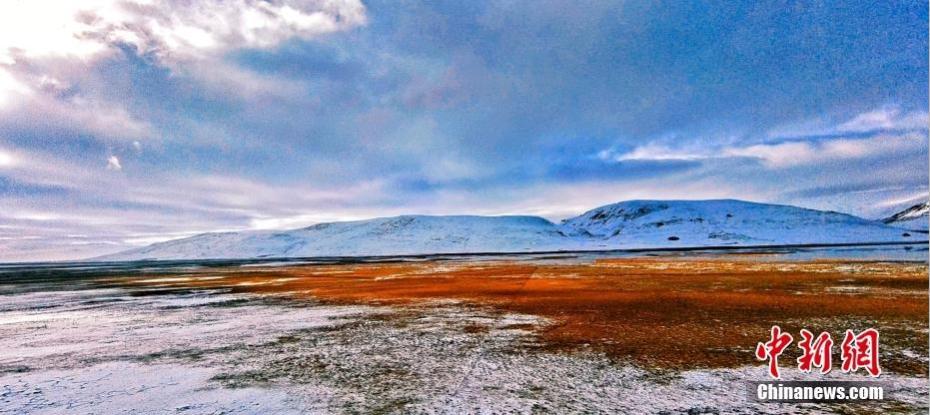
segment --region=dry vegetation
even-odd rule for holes
[[[184,275],[177,279],[127,280],[120,283],[183,287],[229,287],[242,292],[286,293],[335,303],[368,304],[407,304],[433,300],[457,300],[507,311],[545,316],[552,324],[533,328],[549,351],[568,351],[579,347],[600,350],[616,359],[659,370],[728,367],[755,364],[753,353],[755,343],[766,340],[770,326],[776,324],[798,336],[798,330],[829,331],[838,345],[845,329],[877,328],[881,331],[882,365],[885,372],[927,376],[926,355],[928,317],[927,264],[840,261],[776,262],[745,258],[720,259],[640,258],[567,263],[537,262],[437,262],[348,265],[213,269],[206,280],[202,274]],[[794,344],[781,360],[783,365],[793,365],[799,349]],[[482,327],[468,327],[473,332],[482,332]]]

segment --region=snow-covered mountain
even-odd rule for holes
[[[882,219],[882,222],[889,225],[908,229],[927,230],[930,225],[930,202],[923,202],[909,207],[886,218]]]
[[[211,233],[159,243],[98,258],[102,260],[241,258],[332,256],[401,255],[442,253],[517,252],[672,247],[724,246],[909,241],[919,236],[905,236],[901,229],[849,215],[781,205],[764,204],[732,200],[708,200],[704,201],[628,201],[599,207],[557,225],[543,218],[531,216],[429,216],[415,215],[346,222],[323,223],[308,227],[284,231],[255,231]]]
[[[599,207],[562,222],[561,228],[565,234],[601,239],[604,246],[621,246],[630,248],[676,246],[709,246],[872,242],[906,240],[901,231],[872,221],[846,214],[801,208],[793,206],[756,203],[734,200],[669,201],[634,200]]]
[[[513,252],[559,250],[567,239],[552,222],[539,217],[529,216],[505,216],[493,217],[471,216],[432,216],[410,215],[358,221],[323,223],[303,228],[285,231],[267,231],[210,233],[155,244],[103,257],[107,260],[241,258],[328,256],[396,255],[435,253]]]

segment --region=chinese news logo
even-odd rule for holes
[[[846,330],[841,346],[842,372],[853,373],[863,368],[871,377],[877,377],[882,373],[879,364],[879,334],[877,330],[870,328],[857,333],[850,330]],[[797,358],[799,371],[810,373],[817,367],[822,374],[829,373],[832,369],[832,352],[834,343],[829,332],[822,332],[816,337],[809,330],[803,329],[799,331],[802,339],[798,342],[798,346],[802,351],[802,355]],[[756,358],[768,362],[768,373],[772,378],[779,379],[778,358],[794,340],[793,336],[787,332],[783,332],[779,326],[772,326],[769,342],[758,343],[755,353]]]

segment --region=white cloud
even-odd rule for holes
[[[117,104],[76,96],[68,98],[58,98],[53,95],[31,94],[30,98],[18,100],[19,106],[15,108],[8,108],[0,114],[5,125],[19,125],[34,131],[48,131],[63,130],[89,133],[102,140],[147,139],[156,136],[155,130],[151,124],[134,116]],[[42,123],[37,125],[36,119],[41,119]]]
[[[225,0],[87,0],[79,1],[29,0],[0,2],[0,105],[18,94],[28,94],[38,89],[45,73],[31,73],[44,65],[30,65],[35,61],[68,59],[89,62],[114,53],[118,44],[133,45],[140,53],[155,57],[164,65],[172,67],[180,63],[214,58],[232,49],[272,47],[290,38],[310,38],[366,24],[365,6],[358,0],[307,0],[303,1]]]
[[[330,1],[326,0],[295,2],[248,0],[229,1],[205,0],[186,2],[155,0],[142,4],[135,2],[112,5],[90,14],[88,18],[93,36],[110,43],[120,42],[133,45],[143,53],[151,53],[166,62],[199,58],[237,48],[263,48],[272,47],[287,39],[295,37],[308,39],[313,37],[354,27],[366,23],[365,7],[358,0]]]
[[[769,130],[766,134],[768,138],[803,137],[822,136],[848,134],[871,133],[879,131],[911,131],[928,129],[928,112],[918,110],[906,112],[896,105],[886,105],[854,116],[847,119],[837,119],[825,116],[778,126]]]
[[[889,130],[893,129],[900,130],[925,129],[928,127],[928,113],[921,111],[915,111],[907,113],[903,113],[898,107],[888,106],[860,114],[853,118],[839,125],[836,129],[841,132],[865,132],[879,130]]]
[[[929,198],[925,188],[905,195],[895,197],[879,202],[877,206],[881,208],[896,208],[909,207],[915,204],[928,201]]]
[[[0,149],[0,168],[7,168],[14,167],[18,162],[17,158],[11,153]]]
[[[858,159],[874,156],[884,156],[897,153],[905,154],[918,152],[921,148],[926,149],[926,138],[909,135],[883,135],[865,139],[853,139],[845,138],[808,142],[790,142],[774,144],[762,144],[745,147],[733,147],[724,149],[721,153],[726,156],[740,156],[761,159],[766,166],[774,168],[781,168],[820,163],[828,161]]]
[[[102,52],[107,47],[99,40],[86,37],[82,34],[92,31],[91,26],[79,20],[78,14],[84,10],[98,9],[107,5],[113,6],[116,2],[84,1],[57,2],[53,1],[14,1],[3,2],[0,12],[0,63],[13,64],[25,57],[54,56],[71,56],[83,58]]]
[[[619,161],[640,160],[662,161],[674,160],[687,161],[734,157],[747,157],[761,160],[767,167],[778,168],[797,166],[831,160],[854,159],[896,152],[918,151],[922,148],[926,151],[926,136],[918,133],[927,130],[928,114],[924,111],[903,112],[898,106],[889,105],[857,115],[843,122],[831,124],[826,122],[822,118],[779,127],[766,133],[769,138],[788,137],[806,137],[810,140],[783,141],[776,143],[706,145],[709,140],[699,140],[682,143],[668,144],[666,139],[635,147],[633,150],[618,154],[613,148],[598,152],[598,158],[607,161]],[[872,135],[867,138],[852,138],[843,136],[856,134]],[[840,136],[836,138],[819,139],[815,137],[833,135]],[[723,140],[716,139],[709,142],[719,143]]]
[[[1,166],[4,176],[14,179],[18,182],[26,184],[47,187],[75,188],[87,184],[100,183],[99,177],[94,175],[94,172],[99,172],[99,158],[95,158],[93,168],[87,168],[83,165],[70,158],[65,158],[41,152],[28,150],[21,148],[8,147],[0,150],[1,158],[7,161]]]
[[[644,160],[660,161],[667,160],[702,160],[720,158],[742,157],[758,159],[769,168],[784,168],[836,160],[860,159],[872,156],[879,156],[897,153],[905,154],[926,150],[926,137],[905,134],[903,135],[881,135],[869,138],[840,138],[815,141],[796,141],[768,144],[758,144],[742,146],[728,146],[713,148],[678,148],[656,144],[640,146],[624,154],[614,155],[607,151],[600,154],[601,158],[615,161]]]
[[[122,170],[122,167],[120,161],[118,157],[114,155],[110,155],[107,160],[107,164],[106,168],[107,170],[118,171]]]
[[[209,91],[216,92],[227,97],[232,96],[242,98],[254,98],[258,96],[281,98],[288,98],[305,97],[305,83],[299,80],[275,78],[248,70],[221,60],[200,60],[184,62],[182,70],[184,74],[194,79],[204,88]]]
[[[252,0],[206,0],[184,1],[162,0],[89,0],[62,2],[55,0],[31,0],[27,1],[8,1],[0,4],[0,63],[12,64],[24,57],[68,56],[89,59],[112,50],[113,45],[119,43],[133,45],[143,53],[151,53],[168,60],[191,58],[235,48],[261,48],[273,46],[292,37],[309,38],[366,24],[365,6],[358,0],[276,1]]]
[[[711,153],[707,153],[706,149],[673,148],[662,144],[651,143],[645,145],[636,147],[631,151],[618,155],[609,150],[599,153],[599,158],[606,160],[611,159],[615,161],[644,160],[664,161],[677,160],[686,161],[703,159],[711,157]]]
[[[804,142],[785,142],[787,143],[769,144],[761,144],[744,147],[733,147],[724,149],[720,152],[722,156],[755,158],[761,160],[769,167],[783,167],[808,163],[812,160],[826,155],[817,151],[818,144]]]
[[[0,198],[0,238],[11,238],[6,242],[0,242],[0,260],[83,258],[123,249],[135,245],[211,231],[298,227],[322,221],[352,219],[377,216],[386,213],[377,206],[385,194],[382,181],[325,187],[303,183],[270,183],[234,176],[212,175],[208,176],[157,170],[138,175],[112,174],[126,161],[119,155],[86,155],[67,157],[3,146],[0,152],[16,160],[13,169],[0,169],[3,176],[26,187],[54,188],[59,190],[38,196],[14,193]],[[98,244],[83,246],[78,252],[66,246],[84,244],[70,235],[91,235]],[[23,235],[35,235],[37,244],[24,244]],[[106,159],[108,168],[101,168],[101,159]]]
[[[0,65],[0,108],[7,106],[16,96],[20,96],[28,94],[29,90],[26,86],[13,77],[12,74],[4,70],[2,65]]]

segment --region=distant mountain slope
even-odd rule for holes
[[[411,215],[358,221],[323,223],[304,228],[285,231],[274,231],[202,234],[187,238],[159,243],[103,257],[108,260],[238,258],[324,256],[390,255],[434,253],[505,252],[558,250],[566,239],[554,224],[543,218],[530,216],[508,216],[492,217],[470,216],[427,216]]]
[[[563,222],[561,228],[566,234],[601,239],[609,246],[621,245],[627,247],[755,245],[782,244],[833,243],[904,240],[901,231],[861,218],[846,214],[808,209],[784,205],[766,204],[731,200],[673,201],[637,200],[617,203],[596,208]]]
[[[910,229],[927,230],[930,225],[930,202],[924,202],[912,206],[896,213],[882,220],[883,223],[893,226]]]
[[[150,245],[94,259],[109,260],[239,258],[386,255],[402,255],[440,253],[514,252],[671,247],[682,247],[907,241],[918,236],[903,236],[903,230],[841,213],[819,211],[789,206],[755,203],[733,200],[708,200],[704,201],[628,201],[600,207],[556,225],[546,219],[532,216],[425,216],[415,215],[346,222],[323,223],[304,228],[284,231],[258,231],[210,233]]]

